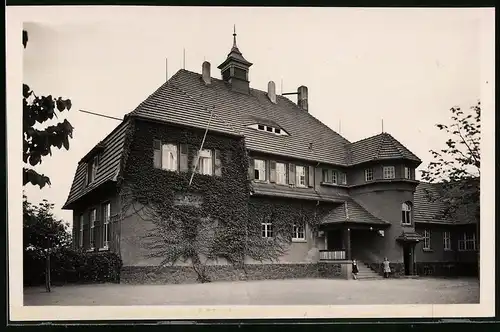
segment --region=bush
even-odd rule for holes
[[[51,284],[82,283],[94,283],[111,282],[118,283],[120,280],[120,271],[123,263],[117,254],[109,252],[84,252],[80,250],[74,250],[67,248],[60,248],[51,254]],[[25,250],[24,255],[24,285],[29,286],[43,285],[45,282],[45,267],[46,261],[44,255],[38,251]]]

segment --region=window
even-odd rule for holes
[[[275,134],[275,135],[280,136],[287,136],[289,135],[284,129],[270,125],[258,124],[251,124],[253,125],[249,125],[248,128],[256,129],[257,130]]]
[[[443,242],[444,250],[451,250],[451,235],[449,231],[444,231],[443,234]]]
[[[87,176],[87,185],[91,184],[96,178],[97,171],[99,159],[98,156],[95,156],[90,162],[88,165]]]
[[[476,237],[474,232],[470,233],[465,232],[463,235],[459,240],[458,242],[460,251],[471,251],[476,250]]]
[[[411,172],[409,167],[404,167],[404,178],[407,179],[411,179]]]
[[[430,250],[431,248],[431,234],[429,230],[424,230],[423,239],[424,240],[423,245],[423,249],[426,250]]]
[[[90,213],[90,232],[89,237],[90,247],[92,250],[95,246],[95,241],[94,237],[95,229],[95,223],[97,219],[97,213],[96,209],[92,209]]]
[[[306,176],[305,167],[303,166],[296,166],[296,183],[298,187],[306,187]]]
[[[371,169],[365,169],[365,181],[372,181],[373,179],[373,169],[369,168]]]
[[[337,172],[335,171],[333,171],[332,174],[332,182],[333,184],[337,184],[338,182]]]
[[[281,134],[281,129],[277,128],[274,129],[276,130],[274,130],[276,134]]]
[[[269,126],[266,126],[266,131],[269,132],[273,132],[273,128]]]
[[[383,178],[386,179],[394,179],[395,177],[395,167],[393,166],[384,166],[383,169]]]
[[[346,178],[346,173],[340,172],[339,175],[339,184],[344,185],[347,183]]]
[[[201,174],[208,175],[212,175],[213,171],[213,166],[212,159],[213,161],[212,155],[212,151],[208,149],[204,149],[200,152],[199,157],[198,172]]]
[[[171,144],[164,144],[162,147],[162,169],[172,171],[177,171],[178,169],[178,149],[177,145]]]
[[[297,223],[293,225],[293,229],[292,240],[305,240],[305,230],[304,223]]]
[[[402,218],[401,223],[404,225],[411,225],[411,204],[408,202],[404,202],[402,205]]]
[[[262,181],[266,181],[266,161],[264,160],[255,159],[254,164],[255,180]]]
[[[103,207],[103,218],[104,222],[103,237],[103,248],[107,249],[109,248],[110,236],[109,228],[111,212],[110,209],[110,203],[106,203]]]
[[[276,183],[279,184],[286,184],[286,164],[282,163],[276,163]]]
[[[265,126],[263,125],[258,125],[258,130],[265,130]]]
[[[83,247],[84,228],[84,227],[84,214],[80,215],[79,230],[79,246],[80,248]]]
[[[326,183],[330,183],[331,181],[331,179],[330,174],[331,174],[330,170],[327,169],[323,169],[322,172],[322,181]]]
[[[263,222],[265,223],[262,223],[262,237],[267,238],[272,238],[273,236],[273,232],[272,223],[267,222]]]

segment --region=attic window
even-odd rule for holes
[[[287,134],[283,129],[268,125],[258,124],[254,124],[247,127],[252,128],[257,130],[262,131],[268,132],[280,136],[288,136],[288,132]]]
[[[99,155],[97,155],[89,161],[87,165],[87,185],[90,185],[95,180],[99,163]]]

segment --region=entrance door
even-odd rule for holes
[[[405,275],[410,275],[411,273],[411,268],[412,260],[411,249],[410,245],[406,244],[403,248],[404,264]]]

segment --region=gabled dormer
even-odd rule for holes
[[[101,141],[86,155],[81,159],[80,163],[85,163],[86,165],[85,177],[84,186],[87,186],[91,184],[95,181],[99,164],[100,155],[104,150],[105,146]]]

